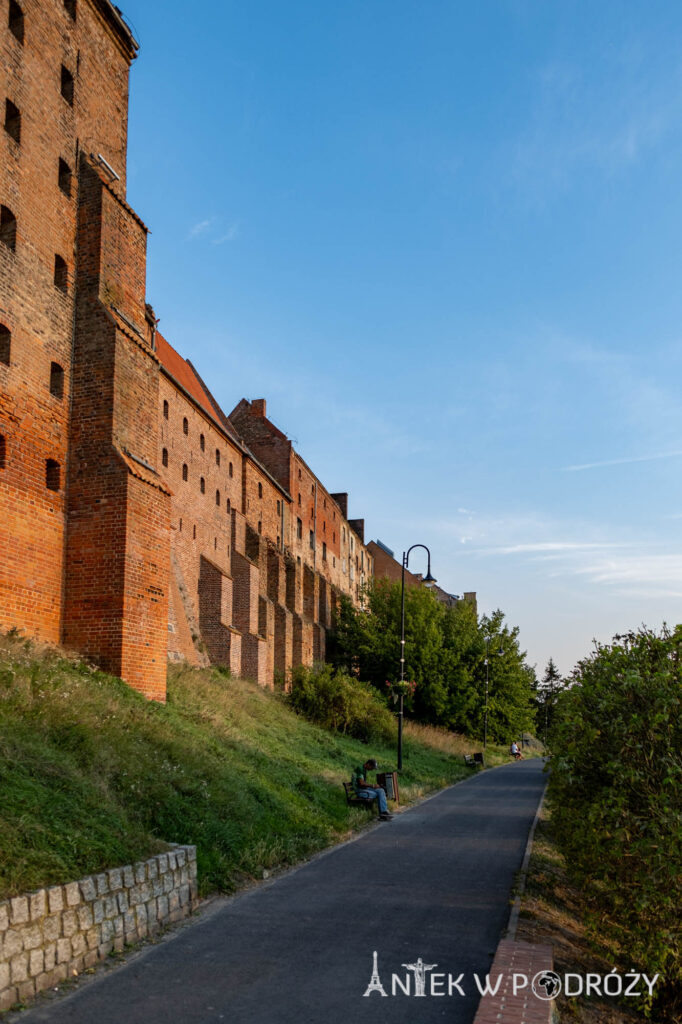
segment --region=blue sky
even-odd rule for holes
[[[348,0],[343,4],[225,0],[193,10],[175,0],[128,0],[124,10],[142,45],[131,79],[128,199],[150,226],[148,292],[168,341],[194,362],[228,412],[241,397],[267,397],[268,411],[331,490],[349,490],[351,517],[366,518],[366,534],[399,552],[415,542],[430,545],[433,572],[448,591],[477,590],[481,612],[502,607],[539,671],[551,654],[564,674],[600,640],[638,625],[682,622],[682,409],[679,392],[682,375],[682,4],[572,0]]]

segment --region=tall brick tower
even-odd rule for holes
[[[18,626],[35,636],[73,646],[151,697],[163,699],[165,693],[169,535],[169,495],[157,471],[159,379],[152,318],[145,311],[146,228],[125,202],[128,78],[138,44],[110,0],[0,0],[2,152],[0,177],[0,627]]]

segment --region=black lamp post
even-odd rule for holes
[[[489,648],[491,637],[485,636],[486,652],[485,662],[486,672],[485,699],[484,712],[484,752],[487,748],[488,707],[489,681]],[[500,656],[504,654],[504,650],[501,646],[497,654]]]
[[[398,728],[398,770],[402,770],[402,741],[404,709],[404,696],[402,686],[404,682],[405,660],[405,572],[408,566],[410,552],[416,548],[423,548],[427,553],[427,573],[423,581],[428,586],[436,582],[430,571],[430,551],[425,545],[415,544],[403,553],[402,564],[401,603],[401,637],[400,660],[400,679],[401,687],[399,697]]]

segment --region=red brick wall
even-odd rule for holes
[[[0,363],[0,432],[5,438],[5,468],[0,475],[0,629],[15,625],[46,640],[59,641],[62,631],[62,592],[64,565],[68,419],[70,401],[78,157],[79,149],[95,149],[117,166],[124,190],[129,58],[105,22],[87,0],[80,2],[75,23],[59,0],[21,0],[24,13],[24,40],[21,44],[8,29],[8,0],[1,0],[0,11],[0,102],[9,97],[21,114],[20,142],[0,131],[0,200],[17,218],[16,252],[0,244],[0,320],[11,332],[10,366]],[[54,286],[55,253],[67,262],[69,292],[65,295]],[[73,107],[61,95],[61,64],[72,70],[75,85]],[[60,488],[57,493],[45,487],[46,459],[54,459],[60,466]],[[64,369],[63,395],[60,399],[50,393],[50,369],[53,361]],[[66,196],[57,183],[60,157],[73,171],[70,195]]]

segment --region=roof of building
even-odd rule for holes
[[[126,50],[130,60],[134,59],[139,49],[139,43],[135,37],[131,29],[125,21],[121,10],[110,0],[93,0],[93,4],[103,15],[107,21],[114,29],[119,39],[123,44]]]
[[[166,340],[157,330],[155,338],[156,351],[162,366],[173,379],[212,417],[222,421],[222,412],[205,388],[190,363],[181,356]]]

